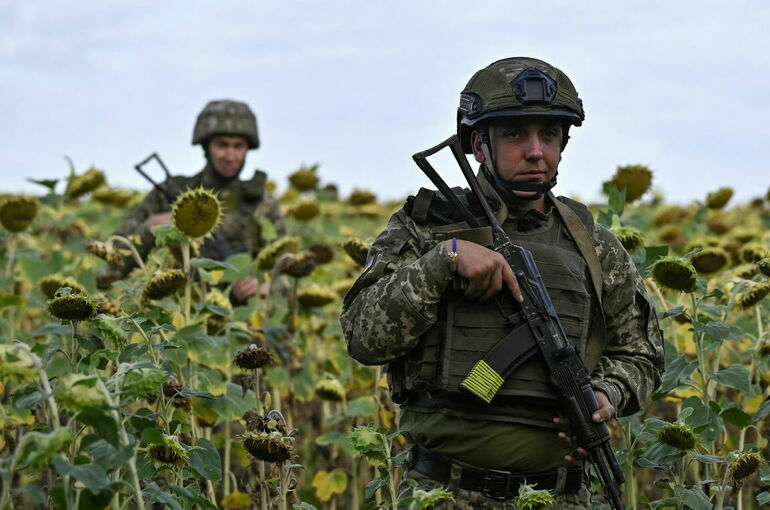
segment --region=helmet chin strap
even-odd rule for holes
[[[485,160],[484,168],[487,169],[493,185],[509,193],[519,200],[527,202],[537,200],[552,189],[557,183],[558,170],[548,182],[540,184],[507,180],[501,177],[495,169],[494,163],[490,146],[490,141],[488,133],[483,133],[481,147]],[[514,192],[520,192],[535,193],[532,195],[524,197],[519,196]]]
[[[245,158],[238,171],[233,176],[227,177],[221,174],[214,163],[207,148],[205,148],[204,152],[207,164],[212,170],[216,178],[221,182],[226,183],[238,179],[242,170],[245,165]]]

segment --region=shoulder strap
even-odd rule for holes
[[[264,194],[264,190],[267,178],[267,176],[264,171],[256,170],[253,176],[249,181],[242,181],[242,183],[244,194],[247,199],[252,201],[261,200]]]
[[[602,268],[591,237],[585,224],[574,210],[560,198],[554,198],[553,202],[560,216],[574,240],[581,254],[586,261],[594,290],[597,296],[600,313],[601,328],[602,332],[606,323],[604,318],[602,300],[603,285]],[[597,365],[602,353],[604,345],[604,339],[602,334],[602,338],[594,337],[589,338],[586,347],[585,362],[590,372]]]
[[[426,225],[428,221],[428,215],[435,193],[435,191],[422,187],[418,192],[412,205],[411,214],[412,219],[417,223],[421,225]]]

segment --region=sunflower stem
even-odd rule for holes
[[[113,235],[108,239],[108,243],[112,243],[117,242],[127,247],[130,251],[134,260],[139,268],[140,267],[143,272],[147,272],[144,262],[136,249],[135,245],[130,240],[125,237],[118,235]]]
[[[15,264],[16,242],[16,234],[11,233],[8,235],[7,250],[7,256],[8,258],[5,270],[5,275],[8,279],[14,274]],[[13,282],[11,284],[13,287]]]
[[[182,241],[181,249],[183,260],[183,271],[188,277],[185,285],[184,306],[184,310],[185,326],[190,326],[191,292],[191,284],[192,286],[190,270],[190,245],[189,240],[186,239]]]

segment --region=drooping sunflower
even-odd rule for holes
[[[343,249],[359,266],[365,266],[368,252],[371,246],[364,241],[358,238],[349,238],[341,244]]]
[[[172,205],[172,219],[177,229],[189,238],[196,239],[209,235],[220,222],[222,214],[222,204],[214,192],[204,188],[196,188],[182,193]]]
[[[337,298],[337,294],[331,289],[317,285],[312,285],[312,286],[304,288],[298,291],[297,298],[300,305],[307,308],[324,306],[325,305],[334,302]]]
[[[103,171],[102,171],[93,167],[80,175],[74,175],[69,178],[67,186],[64,195],[71,198],[77,198],[95,190],[105,183],[105,176]]]
[[[722,209],[729,201],[733,197],[733,192],[732,188],[727,187],[723,187],[713,192],[708,194],[706,200],[706,207],[709,209]]]
[[[332,261],[334,257],[334,250],[332,246],[328,243],[324,242],[317,242],[308,246],[306,250],[310,252],[314,255],[316,261],[319,265],[328,263]]]
[[[348,197],[348,202],[353,205],[363,205],[370,204],[376,201],[376,195],[368,190],[358,189],[354,189],[349,198]]]
[[[315,394],[322,400],[336,402],[340,402],[345,399],[346,393],[344,386],[336,379],[331,378],[329,379],[322,379],[317,382],[314,389]]]
[[[770,249],[758,242],[750,242],[741,247],[741,258],[744,263],[755,263],[764,258],[770,257]]]
[[[85,243],[85,247],[88,252],[111,264],[122,266],[126,263],[122,255],[115,250],[113,244],[95,240],[90,240]]]
[[[609,189],[613,185],[617,187],[620,191],[626,190],[626,202],[629,203],[639,199],[650,188],[652,181],[653,174],[648,167],[644,165],[627,165],[618,167],[614,176],[605,185],[605,189]]]
[[[712,274],[724,268],[729,262],[730,256],[724,249],[717,247],[705,247],[700,251],[690,255],[690,260],[693,266],[699,274]]]
[[[148,450],[148,454],[153,464],[156,466],[164,465],[176,469],[184,467],[189,461],[189,454],[179,440],[178,436],[174,435],[169,435],[163,434],[163,444],[152,444]]]
[[[170,269],[160,271],[153,275],[146,285],[143,292],[143,298],[146,300],[156,300],[173,294],[182,289],[185,285],[188,279],[187,275],[181,270],[177,269]]]
[[[240,368],[251,370],[261,368],[271,364],[273,359],[273,353],[266,347],[259,346],[256,344],[251,344],[234,355],[233,363]]]
[[[672,447],[682,451],[693,451],[701,445],[701,440],[689,425],[678,423],[671,423],[662,427],[659,431],[657,437],[658,442]]]
[[[735,457],[730,464],[728,470],[728,475],[734,487],[740,488],[747,478],[758,472],[764,460],[761,454],[757,452],[742,452]]]
[[[10,232],[20,232],[26,229],[32,222],[36,216],[38,204],[35,199],[24,197],[10,197],[3,200],[0,204],[0,224]]]
[[[314,255],[310,252],[304,250],[297,253],[287,253],[283,255],[276,261],[275,268],[278,272],[298,278],[305,277],[311,274],[317,266]]]
[[[663,288],[679,292],[689,293],[695,291],[697,280],[697,273],[694,267],[688,260],[673,256],[664,256],[657,260],[652,266],[650,270],[650,274],[656,284]]]
[[[92,319],[96,316],[98,311],[97,306],[93,300],[87,296],[82,294],[70,294],[55,297],[48,302],[48,310],[51,315],[63,320],[68,320],[76,322]]]
[[[751,286],[751,287],[746,290],[739,293],[735,296],[735,303],[738,308],[745,309],[751,308],[760,302],[770,294],[770,280],[766,280]]]
[[[287,236],[276,240],[264,247],[259,253],[256,259],[256,264],[258,269],[265,271],[269,270],[273,268],[278,257],[286,253],[292,252],[298,249],[300,244],[298,238],[291,236]]]
[[[629,226],[623,226],[619,227],[614,227],[609,230],[616,236],[628,253],[631,253],[643,247],[644,245],[644,238],[641,232],[636,228]]]
[[[319,178],[317,172],[318,165],[315,165],[311,167],[302,167],[288,177],[290,184],[299,191],[309,191],[317,188],[319,183]]]
[[[291,216],[302,222],[309,222],[318,216],[321,210],[319,202],[315,199],[304,197],[295,205],[290,210]]]
[[[73,278],[56,273],[54,274],[48,275],[40,279],[38,284],[40,289],[48,299],[53,299],[60,288],[70,287],[70,294],[86,294],[86,289]]]

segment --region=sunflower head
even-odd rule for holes
[[[652,181],[652,173],[648,167],[643,165],[627,165],[618,167],[614,176],[608,182],[604,183],[604,188],[606,193],[614,185],[620,191],[626,190],[626,202],[630,203],[638,199],[650,188]]]
[[[308,246],[306,250],[310,252],[314,255],[316,261],[319,265],[328,263],[332,261],[334,257],[334,251],[333,247],[329,243],[323,242],[317,242]]]
[[[69,294],[86,294],[86,289],[73,278],[56,273],[44,277],[39,280],[39,287],[45,296],[49,299],[53,299],[60,288],[68,287],[71,289]]]
[[[616,236],[628,253],[636,251],[644,246],[644,238],[641,232],[636,228],[629,226],[624,226],[620,227],[614,227],[609,230]]]
[[[520,485],[518,495],[517,508],[521,510],[544,510],[552,508],[555,503],[555,499],[549,490],[538,490],[532,485],[524,484]]]
[[[699,274],[712,274],[724,268],[729,262],[730,256],[724,249],[717,247],[705,247],[700,251],[692,254],[689,258],[693,266]]]
[[[312,286],[304,288],[298,291],[297,298],[300,305],[306,308],[319,307],[331,303],[337,299],[337,294],[332,289],[313,284]]]
[[[692,451],[699,447],[701,443],[700,439],[690,426],[679,423],[671,423],[664,426],[658,431],[657,440],[661,443],[672,447],[682,451]]]
[[[661,208],[661,209],[656,212],[653,218],[653,222],[655,226],[660,227],[666,225],[679,223],[690,215],[690,211],[684,207],[672,205]]]
[[[130,203],[134,196],[132,191],[124,189],[112,189],[106,186],[101,186],[93,192],[92,197],[95,200],[101,203],[118,207],[124,207]]]
[[[718,213],[716,214],[710,214],[707,220],[707,225],[709,229],[717,235],[721,235],[729,231],[733,226],[727,217],[722,213]]]
[[[317,165],[308,168],[302,167],[288,177],[291,186],[300,191],[309,191],[317,188],[319,183],[319,178],[317,174]]]
[[[299,221],[304,222],[308,222],[312,220],[320,214],[320,205],[317,200],[310,198],[304,197],[295,205],[290,210],[290,214]]]
[[[765,257],[757,262],[757,267],[762,274],[768,277],[770,277],[770,257]]]
[[[672,224],[667,224],[660,229],[658,235],[661,242],[672,245],[681,245],[686,242],[686,238],[682,229],[678,225]]]
[[[358,238],[349,238],[341,244],[343,249],[359,266],[365,266],[368,252],[371,246],[364,241]]]
[[[732,269],[731,273],[738,277],[742,279],[749,280],[753,278],[757,274],[758,268],[758,264],[749,263],[741,264],[737,266]]]
[[[376,201],[376,195],[369,191],[361,189],[354,189],[349,198],[348,197],[348,202],[353,205],[361,205],[370,204]]]
[[[730,233],[730,237],[738,242],[743,244],[760,239],[762,236],[762,232],[754,228],[748,227],[740,227],[733,229]]]
[[[742,261],[746,263],[755,263],[764,258],[770,257],[770,250],[765,246],[757,242],[749,242],[742,247],[740,253]]]
[[[761,302],[770,292],[770,280],[766,280],[751,286],[751,287],[746,290],[739,293],[735,296],[735,303],[737,307],[744,310],[751,308]]]
[[[3,200],[0,204],[0,223],[6,229],[11,232],[20,232],[26,229],[32,222],[37,212],[38,204],[35,199],[24,197],[10,197]]]
[[[88,252],[111,264],[122,266],[125,264],[125,260],[114,248],[111,243],[106,243],[96,240],[90,240],[85,243],[85,247]]]
[[[143,298],[146,300],[156,300],[174,294],[183,288],[187,282],[188,278],[186,274],[181,270],[177,269],[161,270],[153,275],[146,285],[143,292]]]
[[[742,452],[734,457],[728,468],[728,475],[734,487],[739,488],[747,478],[758,472],[764,460],[759,452]]]
[[[267,271],[273,268],[278,257],[286,253],[293,252],[299,249],[300,242],[296,237],[290,236],[286,236],[276,240],[264,247],[259,253],[256,259],[257,268],[263,271]]]
[[[151,445],[148,450],[148,454],[152,462],[156,467],[161,466],[166,466],[175,469],[183,468],[189,461],[189,455],[187,451],[181,443],[176,435],[169,435],[163,434],[163,443]]]
[[[277,430],[267,431],[252,431],[248,430],[237,438],[243,442],[244,447],[255,459],[271,462],[282,463],[291,459],[293,455],[293,439],[285,436]]]
[[[172,219],[177,229],[185,235],[193,239],[201,238],[211,233],[221,220],[222,212],[222,204],[213,191],[201,187],[183,192],[172,205]]]
[[[77,198],[95,190],[105,183],[105,178],[104,173],[100,170],[92,167],[84,173],[78,176],[73,175],[69,180],[64,194],[66,197]]]
[[[69,320],[75,322],[88,320],[94,318],[97,314],[97,306],[95,302],[87,296],[82,294],[71,294],[67,295],[62,295],[55,297],[48,302],[48,310],[51,315],[63,320]]]
[[[251,344],[234,355],[233,363],[240,368],[251,370],[261,368],[269,365],[272,363],[273,357],[272,351],[265,347],[259,346],[255,344]]]
[[[685,259],[674,256],[664,256],[657,260],[652,266],[650,270],[651,277],[660,287],[674,291],[688,293],[695,291],[697,280],[697,272],[691,263]]]
[[[340,402],[344,400],[346,395],[345,387],[336,379],[331,378],[329,379],[322,379],[317,382],[314,389],[316,395],[319,399],[334,402]]]
[[[276,262],[275,267],[278,272],[298,278],[304,277],[310,275],[317,266],[314,255],[308,251],[301,251],[297,253],[287,253],[281,256]]]
[[[729,201],[733,197],[733,192],[732,188],[727,187],[723,187],[713,192],[708,194],[706,200],[706,207],[709,209],[722,209]]]

